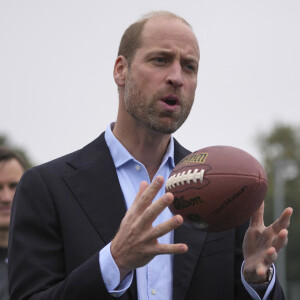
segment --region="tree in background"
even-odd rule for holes
[[[258,138],[259,146],[263,161],[262,161],[268,176],[269,183],[269,187],[265,202],[265,223],[270,224],[274,219],[274,206],[275,174],[275,164],[279,161],[287,161],[292,162],[292,166],[294,170],[298,170],[298,174],[296,173],[285,181],[285,192],[284,196],[285,200],[284,207],[291,206],[294,210],[289,231],[289,243],[286,249],[286,269],[287,281],[300,281],[300,240],[299,236],[300,220],[300,128],[294,128],[288,125],[278,124],[274,126],[271,132],[261,134]]]
[[[22,157],[25,163],[27,169],[33,166],[33,164],[31,160],[29,158],[25,150],[19,147],[14,146],[12,145],[6,135],[0,134],[0,146],[4,146],[14,151]]]

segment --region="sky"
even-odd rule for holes
[[[298,127],[300,122],[300,1],[296,0],[195,0],[191,1],[163,0],[158,1],[116,0],[105,1],[93,0],[0,0],[0,133],[8,136],[11,143],[25,149],[34,164],[40,164],[81,148],[101,134],[116,117],[118,104],[118,93],[112,74],[120,39],[125,29],[144,14],[152,10],[168,10],[182,16],[192,25],[200,46],[200,61],[195,102],[189,118],[174,135],[185,147],[193,151],[207,146],[228,145],[243,149],[260,160],[261,155],[257,142],[257,135],[271,131],[275,124],[280,123]]]

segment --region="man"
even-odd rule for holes
[[[1,146],[0,147],[0,300],[9,300],[8,285],[7,262],[7,254],[8,240],[11,209],[13,199],[16,187],[25,169],[25,165],[22,159],[14,152]]]
[[[114,68],[114,77],[119,93],[119,108],[117,118],[100,137],[82,149],[52,162],[29,170],[21,180],[14,202],[9,253],[10,288],[12,300],[23,299],[140,299],[191,299],[260,299],[257,293],[264,295],[270,299],[285,299],[272,267],[281,248],[287,244],[287,229],[292,211],[291,207],[285,210],[279,220],[266,229],[263,224],[263,205],[252,218],[246,235],[247,224],[221,233],[201,233],[182,225],[182,216],[172,216],[167,207],[173,200],[172,194],[164,192],[164,180],[177,162],[189,153],[171,137],[171,133],[177,130],[186,119],[193,103],[197,81],[199,54],[198,42],[190,26],[182,18],[167,12],[151,13],[129,27],[123,35]]]

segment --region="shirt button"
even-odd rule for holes
[[[136,171],[140,171],[141,168],[140,165],[136,165],[135,167]]]
[[[156,293],[157,293],[155,289],[152,289],[151,291],[152,295],[156,295]]]

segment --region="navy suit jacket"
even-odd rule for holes
[[[13,204],[9,244],[9,275],[11,300],[31,299],[46,300],[98,300],[115,299],[107,291],[101,275],[98,257],[99,251],[112,240],[126,211],[124,199],[112,158],[102,133],[97,139],[82,149],[48,163],[32,168],[25,173],[18,186]],[[230,230],[218,233],[204,233],[182,226],[175,230],[174,237],[175,243],[179,242],[188,244],[189,250],[186,254],[174,255],[173,300],[251,299],[241,283],[240,276],[240,269],[243,258],[241,247],[247,224]],[[133,284],[119,300],[137,299],[136,281],[134,276]],[[175,142],[175,162],[177,163],[190,152]],[[275,300],[284,299],[280,285],[277,280],[271,298]]]

